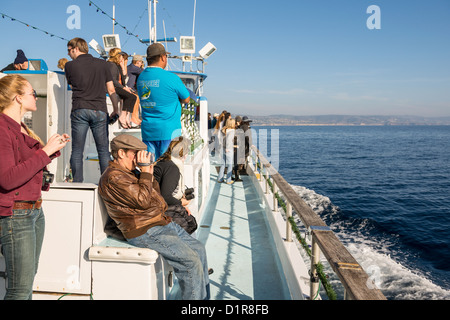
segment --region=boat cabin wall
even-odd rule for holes
[[[192,72],[173,72],[178,75],[188,89],[195,93],[197,97],[203,96],[203,86],[206,75]]]

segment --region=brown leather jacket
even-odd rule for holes
[[[103,200],[110,216],[116,223],[120,230],[127,239],[131,239],[145,234],[148,229],[155,226],[161,226],[166,225],[171,222],[171,218],[164,214],[167,209],[167,205],[160,193],[158,184],[151,174],[147,173],[141,173],[138,179],[135,174],[116,163],[110,162],[109,166],[102,176],[99,183],[99,193]]]

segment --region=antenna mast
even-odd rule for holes
[[[115,31],[115,1],[113,0],[113,30],[112,32],[114,35]]]
[[[197,0],[195,0],[194,3],[194,9],[193,22],[193,26],[192,35],[194,38],[195,34],[195,28],[196,12],[196,4]]]
[[[158,2],[157,0],[148,0],[149,23],[149,34],[150,44],[155,43],[157,39],[157,31],[156,26],[157,28],[156,19],[156,6]],[[153,3],[153,29],[152,26],[152,1]]]

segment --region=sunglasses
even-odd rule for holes
[[[36,99],[38,98],[36,90],[32,89],[34,90],[30,93],[26,94],[23,95],[31,95]],[[13,101],[15,100],[17,96],[16,96],[11,100]]]
[[[35,100],[37,98],[37,94],[36,90],[33,89],[33,92],[28,94],[34,96]]]

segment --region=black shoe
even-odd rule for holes
[[[234,180],[236,182],[242,182],[243,180],[239,178]]]
[[[211,268],[209,268],[208,271],[208,275],[210,275],[215,271]]]

